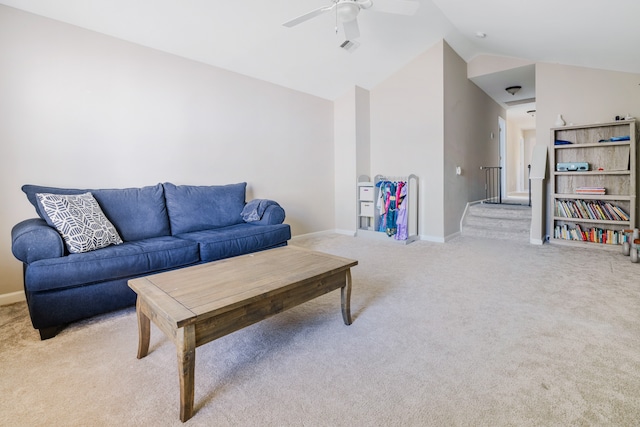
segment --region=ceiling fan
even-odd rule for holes
[[[336,16],[336,25],[339,20],[343,24],[346,40],[352,40],[361,36],[356,18],[361,10],[369,10],[373,11],[405,15],[413,15],[417,10],[419,6],[419,1],[403,0],[332,0],[332,4],[311,11],[287,22],[283,24],[286,27],[292,27],[304,22],[321,14],[335,10]]]

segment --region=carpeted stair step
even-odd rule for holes
[[[530,235],[531,213],[531,207],[519,205],[476,204],[469,207],[463,221],[462,234],[466,236],[471,236],[498,239],[528,240]]]

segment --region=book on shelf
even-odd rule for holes
[[[594,205],[598,213],[598,218],[604,220],[611,220],[606,213],[606,211],[598,203],[594,203]]]
[[[629,220],[629,215],[620,208],[618,206],[612,205],[611,205],[613,210],[616,212],[616,213],[622,220],[627,221]]]
[[[599,195],[605,195],[607,190],[603,187],[578,187],[574,190],[576,194]]]
[[[571,200],[556,200],[556,204],[555,209],[557,217],[581,219],[601,220],[610,221],[629,221],[629,216],[621,207],[599,200],[592,200],[588,201],[579,199]]]
[[[561,225],[556,225],[554,231],[554,238],[561,240],[581,241],[595,243],[613,245],[619,245],[626,241],[627,241],[627,235],[621,230],[604,229],[595,227],[583,229],[577,223],[574,228],[566,224]]]

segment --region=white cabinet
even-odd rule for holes
[[[358,230],[374,230],[375,220],[375,188],[374,183],[369,181],[367,177],[362,176],[357,184],[358,192],[357,191],[358,198],[357,202],[358,226]]]
[[[374,217],[374,205],[373,201],[361,201],[360,204],[360,216],[369,217]]]
[[[369,201],[373,202],[374,200],[374,188],[372,183],[366,182],[364,183],[360,183],[359,188],[359,200],[362,201]]]

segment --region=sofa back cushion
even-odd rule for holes
[[[34,206],[39,216],[43,219],[47,219],[35,193],[48,193],[64,195],[82,194],[86,192],[91,192],[100,206],[105,215],[114,226],[124,241],[135,241],[153,237],[165,236],[170,235],[169,221],[164,196],[164,190],[161,184],[139,188],[113,189],[69,189],[31,185],[24,185],[22,189],[28,199]]]
[[[217,186],[201,186],[181,185],[177,186],[171,183],[164,183],[166,203],[171,225],[171,234],[175,235],[189,232],[228,226],[243,222],[241,215],[245,202],[246,182],[241,183]]]

